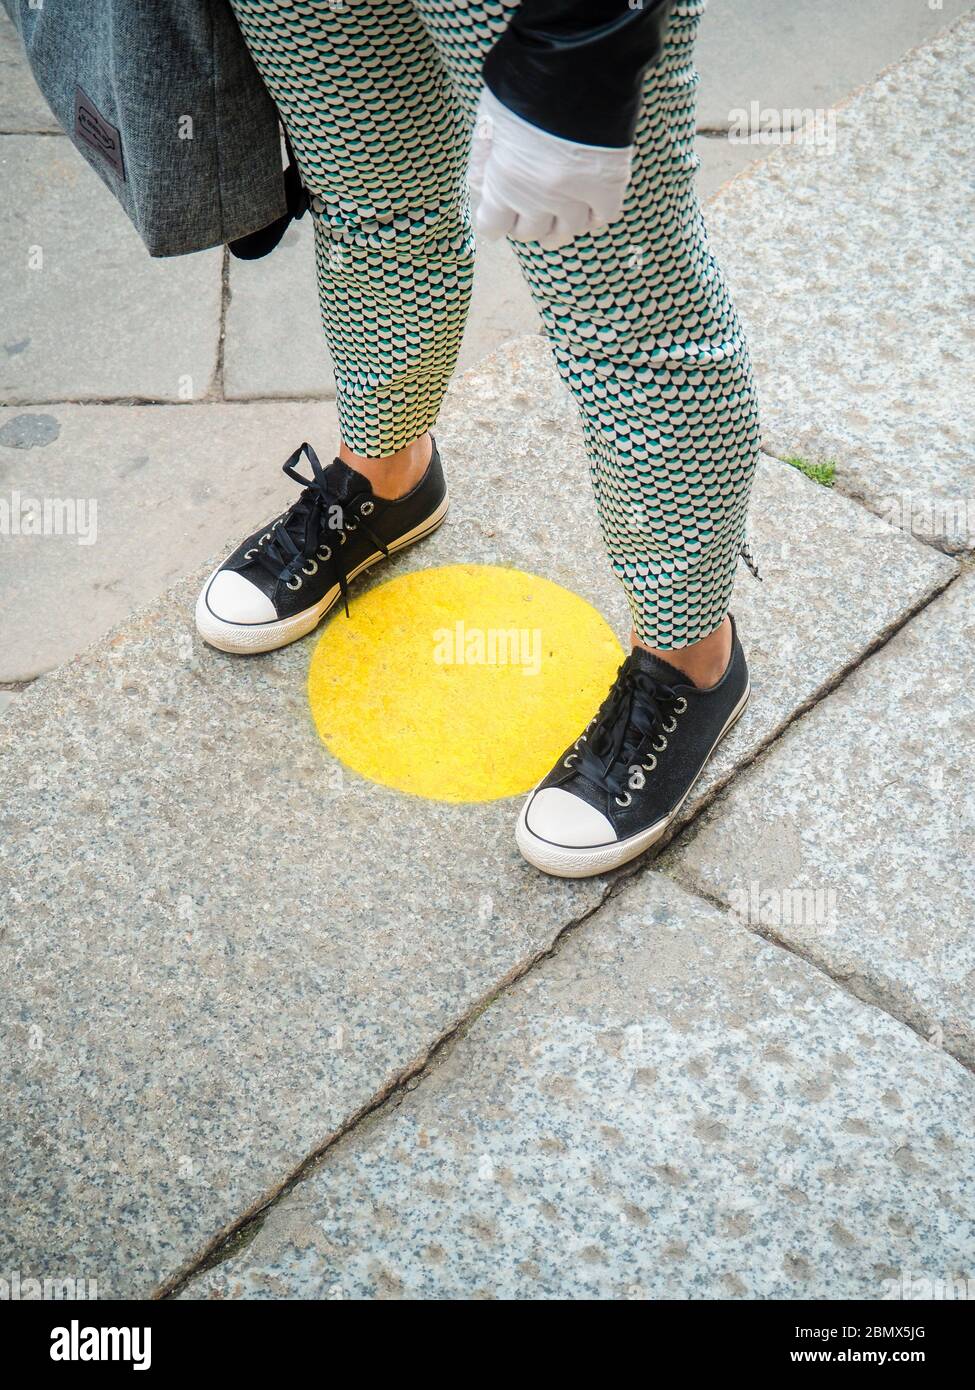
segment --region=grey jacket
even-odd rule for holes
[[[153,256],[177,255],[228,242],[265,228],[287,212],[277,112],[246,48],[228,0],[49,0],[38,9],[27,0],[2,0],[21,35],[34,76],[57,119],[95,171],[118,197]]]

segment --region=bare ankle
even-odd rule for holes
[[[432,454],[432,437],[427,432],[392,455],[380,459],[357,455],[342,442],[339,448],[339,457],[349,466],[367,477],[377,496],[389,499],[401,497],[411,490],[422,478],[430,462]]]
[[[730,658],[732,642],[732,630],[730,618],[726,616],[721,625],[706,637],[695,643],[679,649],[657,649],[641,641],[634,632],[631,639],[633,646],[640,647],[680,670],[699,688],[705,689],[717,683],[726,672]]]

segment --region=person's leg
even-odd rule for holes
[[[663,654],[699,684],[711,684],[727,666],[731,640],[726,615],[744,530],[749,493],[759,447],[757,410],[746,346],[730,296],[709,247],[694,187],[695,149],[693,42],[705,7],[701,0],[683,0],[675,6],[660,64],[648,73],[630,188],[622,218],[602,233],[581,236],[558,252],[512,243],[542,315],[558,367],[580,406],[603,537],[614,570],[625,587],[632,610],[635,642]],[[457,5],[454,0],[415,0],[471,117],[478,97],[482,60],[516,7],[515,0]]]
[[[335,0],[231,0],[244,37],[286,126],[312,203],[318,288],[325,335],[334,364],[340,432],[336,462],[324,468],[311,456],[312,477],[299,473],[297,452],[288,462],[289,477],[306,486],[291,508],[246,539],[208,580],[197,604],[197,629],[212,646],[239,653],[271,650],[306,634],[345,594],[348,580],[384,556],[430,533],[446,514],[446,490],[440,461],[429,434],[454,367],[467,314],[473,270],[473,242],[464,196],[468,127],[430,40],[410,1]]]
[[[545,251],[535,244],[513,244],[540,309],[559,369],[579,403],[603,536],[613,568],[626,588],[633,617],[633,649],[598,713],[528,798],[518,819],[517,842],[526,859],[550,873],[572,877],[604,872],[632,859],[663,836],[714,749],[745,708],[749,691],[747,665],[727,614],[759,444],[757,412],[746,348],[730,298],[709,248],[695,192],[693,41],[704,6],[699,0],[677,0],[660,64],[648,74],[631,181],[622,218],[604,231],[580,236],[559,251]],[[415,0],[471,115],[478,96],[483,56],[514,11],[515,2]]]
[[[458,353],[469,302],[473,270],[473,243],[461,194],[465,175],[466,129],[429,38],[409,0],[389,0],[380,7],[371,0],[231,0],[244,38],[289,132],[304,183],[312,195],[318,284],[325,334],[334,364],[341,436],[346,462],[383,460],[409,452],[434,423]]]

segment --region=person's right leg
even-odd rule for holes
[[[231,652],[265,651],[305,635],[336,602],[348,579],[383,555],[428,533],[445,514],[446,498],[440,462],[429,435],[455,364],[467,315],[473,272],[473,243],[464,195],[468,130],[433,46],[410,0],[341,0],[231,0],[245,40],[288,130],[303,180],[312,197],[318,288],[324,328],[335,371],[340,434],[337,463],[314,472],[299,504],[246,539],[207,582],[197,607],[197,627],[208,642]]]

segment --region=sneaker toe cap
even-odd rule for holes
[[[220,570],[211,580],[205,593],[206,605],[212,614],[223,622],[242,624],[253,624],[274,621],[278,616],[270,599],[256,586],[237,572],[230,570]]]
[[[535,793],[526,811],[525,824],[532,834],[553,844],[576,848],[593,847],[615,842],[618,836],[608,818],[585,801],[562,788],[548,787]]]

